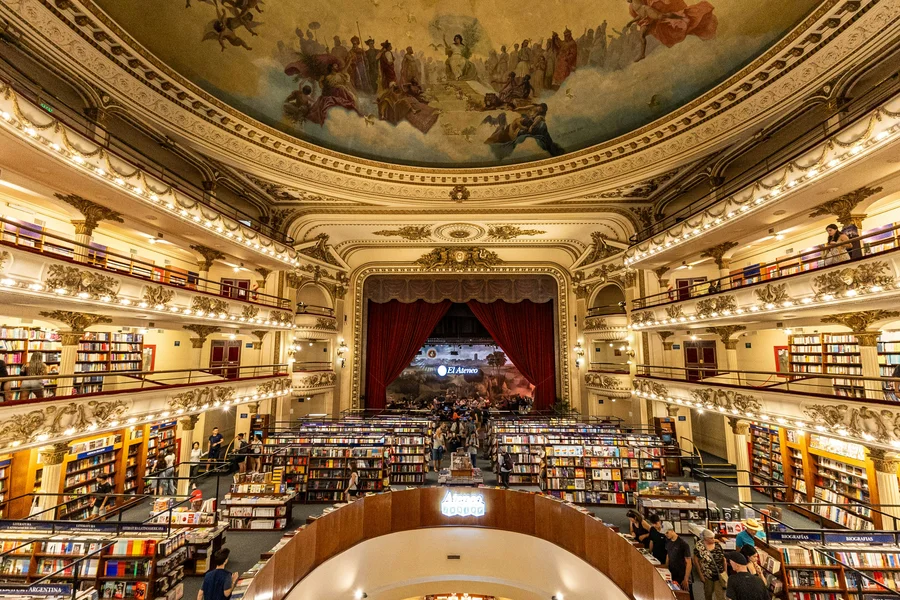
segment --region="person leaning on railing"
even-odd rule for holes
[[[21,386],[21,399],[30,399],[32,393],[35,398],[41,399],[44,398],[44,387],[42,379],[27,379],[22,381]],[[41,352],[33,352],[25,369],[25,376],[32,377],[43,376],[47,374],[47,366],[43,361]]]
[[[842,233],[836,224],[829,224],[826,228],[826,232],[828,236],[827,243],[823,246],[824,250],[823,256],[824,260],[824,265],[827,266],[850,261],[849,250],[851,246],[849,238],[846,234]]]

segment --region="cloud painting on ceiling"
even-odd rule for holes
[[[120,26],[165,63],[212,94],[249,115],[309,143],[364,158],[408,165],[447,167],[492,166],[538,160],[579,150],[633,131],[687,103],[723,81],[783,37],[819,3],[815,0],[700,0],[276,0],[95,0]]]

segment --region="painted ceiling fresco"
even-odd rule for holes
[[[578,150],[623,135],[669,113],[722,82],[783,37],[817,5],[819,0],[520,0],[145,0],[95,0],[122,28],[173,69],[234,108],[310,143],[360,157],[400,164],[441,167],[492,166],[537,160]]]

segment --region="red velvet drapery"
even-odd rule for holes
[[[384,408],[386,404],[386,387],[397,378],[410,363],[452,304],[449,300],[431,304],[421,300],[411,303],[403,303],[394,300],[384,303],[368,302],[366,372],[366,400],[365,404],[367,408]]]
[[[534,409],[539,410],[549,409],[556,397],[555,378],[555,352],[552,302],[536,303],[527,300],[515,303],[509,303],[498,300],[487,304],[469,300],[467,305],[523,376],[534,386]]]

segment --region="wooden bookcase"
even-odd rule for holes
[[[387,449],[384,445],[372,446],[363,446],[352,440],[348,440],[345,444],[311,448],[307,481],[306,502],[312,503],[323,502],[332,503],[342,501],[352,470],[357,470],[359,474],[359,493],[383,491],[388,484],[390,475]],[[359,442],[369,441],[364,439]]]
[[[24,375],[25,367],[33,354],[40,352],[49,374],[58,372],[60,363],[61,343],[57,332],[43,330],[38,328],[12,327],[4,325],[0,329],[0,359],[6,363],[9,376]],[[11,388],[13,392],[12,399],[23,399],[20,382],[14,382]],[[56,388],[54,384],[45,386],[46,390]]]
[[[782,456],[782,429],[776,426],[755,423],[751,423],[750,429],[751,439],[750,457],[751,473],[751,484],[756,486],[756,491],[767,495],[777,502],[785,501],[785,495],[782,491],[769,487],[778,482],[785,482],[784,463]]]
[[[73,380],[76,393],[83,394],[103,391],[103,377],[91,374],[121,371],[140,371],[142,367],[143,345],[143,338],[141,334],[128,333],[86,332],[79,342],[76,358],[75,372],[85,374]]]

